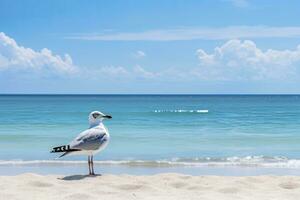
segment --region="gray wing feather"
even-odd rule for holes
[[[85,131],[82,133],[70,143],[70,147],[73,149],[87,150],[96,150],[100,147],[102,143],[106,141],[106,135],[105,131],[97,129],[96,130],[90,129],[86,131]]]

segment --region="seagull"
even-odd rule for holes
[[[94,111],[89,114],[89,128],[81,133],[72,141],[68,145],[58,146],[52,149],[51,153],[64,153],[60,157],[68,155],[87,155],[88,159],[89,175],[95,175],[94,171],[93,156],[103,150],[108,145],[110,137],[108,131],[104,125],[103,122],[104,119],[109,119],[113,118],[109,115],[106,115],[98,111]]]

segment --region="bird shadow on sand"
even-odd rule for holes
[[[59,180],[70,181],[80,180],[88,178],[95,178],[103,175],[99,174],[96,174],[94,175],[74,175],[66,176],[62,178],[58,178]]]

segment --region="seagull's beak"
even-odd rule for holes
[[[113,116],[107,115],[105,115],[104,118],[111,119],[112,117]]]

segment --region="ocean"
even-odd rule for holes
[[[35,170],[42,172],[71,173],[84,172],[87,158],[82,156],[71,156],[57,159],[58,155],[49,153],[52,147],[66,144],[82,131],[88,128],[88,115],[91,111],[98,110],[106,114],[110,114],[113,118],[104,122],[110,133],[111,137],[110,143],[106,149],[95,157],[97,164],[103,170],[113,170],[117,173],[136,173],[147,170],[151,173],[163,171],[186,171],[195,174],[220,168],[230,170],[243,169],[265,172],[265,169],[287,169],[293,173],[300,169],[300,95],[0,95],[0,174],[13,174]]]

